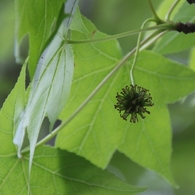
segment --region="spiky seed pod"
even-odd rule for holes
[[[175,30],[179,32],[182,32],[186,34],[190,33],[194,33],[195,31],[195,23],[191,23],[187,22],[188,23],[182,23],[180,22],[176,24],[176,26]]]
[[[135,85],[130,85],[130,87],[128,86],[122,88],[122,92],[116,94],[117,103],[113,106],[119,111],[121,117],[125,120],[127,120],[127,118],[130,114],[131,115],[130,122],[136,123],[138,120],[137,114],[140,115],[144,120],[145,116],[142,114],[146,113],[150,114],[150,113],[145,107],[151,106],[155,105],[152,102],[152,98],[148,90],[142,87]]]

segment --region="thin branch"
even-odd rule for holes
[[[120,33],[121,34],[111,35],[103,38],[95,39],[79,40],[65,40],[67,44],[82,44],[98,42],[102,42],[111,40],[116,39],[117,39],[129,36],[140,33],[141,32],[145,32],[153,30],[165,30],[169,29],[168,30],[173,28],[173,24],[171,23],[164,23],[162,24],[156,25],[154,26],[141,29],[134,30],[126,32]]]

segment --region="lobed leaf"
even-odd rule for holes
[[[97,194],[108,195],[106,194],[121,195],[132,195],[136,194],[145,190],[144,188],[136,188],[131,186],[120,180],[111,174],[106,171],[101,170],[88,162],[84,159],[68,152],[46,146],[42,146],[36,150],[33,163],[30,182],[28,179],[28,172],[29,156],[24,154],[23,159],[17,159],[15,151],[10,150],[11,155],[0,155],[0,163],[1,167],[0,180],[0,192],[3,194],[10,194],[15,195],[22,194],[26,195],[27,194],[35,195],[39,194],[54,195],[52,194],[67,195],[78,194],[82,195]]]
[[[170,170],[171,146],[171,129],[169,116],[166,104],[177,100],[195,90],[193,83],[195,76],[194,72],[179,64],[165,58],[153,52],[144,51],[140,54],[136,66],[135,74],[136,84],[140,85],[150,90],[155,106],[149,109],[152,114],[147,116],[145,120],[140,119],[138,124],[132,124],[122,120],[117,112],[114,108],[116,92],[121,90],[122,87],[129,84],[129,77],[130,63],[125,66],[108,81],[88,104],[57,136],[56,145],[58,147],[75,153],[86,158],[99,167],[104,168],[108,163],[113,153],[118,149],[134,161],[146,168],[154,170],[166,178],[173,186],[177,186],[173,178]],[[121,52],[115,41],[100,43],[92,43],[84,45],[77,45],[73,46],[76,65],[71,97],[65,109],[61,114],[61,119],[65,119],[74,112],[74,111],[85,99],[100,82],[114,67],[120,57]],[[103,36],[86,18],[77,15],[74,22],[82,24],[82,27],[74,27],[73,40],[82,39],[88,39],[94,36],[97,38]]]
[[[27,129],[29,139],[30,143],[31,157],[31,163],[35,147],[39,133],[44,117],[48,116],[51,123],[51,128],[65,104],[67,100],[69,93],[71,85],[74,66],[72,50],[70,45],[67,45],[62,42],[60,37],[56,36],[49,48],[45,52],[40,61],[41,67],[39,64],[38,67],[36,77],[34,77],[32,88],[30,92],[28,101],[23,115],[20,120],[16,134],[25,134],[25,130]],[[23,138],[21,136],[19,142],[14,143],[18,145],[20,151],[21,146],[23,142]]]
[[[30,159],[29,154],[23,154],[21,159],[17,158],[16,148],[12,142],[14,125],[19,118],[25,102],[25,71],[26,67],[24,66],[21,72],[18,80],[14,88],[6,100],[0,112],[0,164],[1,168],[0,177],[0,194],[10,194],[15,195],[22,194],[26,195],[27,194],[35,195],[40,194],[52,195],[54,194],[65,195],[80,194],[84,195],[93,194],[100,194],[105,195],[110,194],[119,195],[136,194],[144,190],[143,188],[135,188],[125,183],[106,171],[101,170],[91,164],[84,159],[68,152],[46,146],[40,147],[35,151],[31,173],[31,177],[29,180],[29,163]]]
[[[72,83],[72,79],[74,67],[74,63],[72,50],[71,46],[66,44],[65,40],[62,40],[62,36],[68,36],[69,27],[72,19],[72,16],[66,18],[59,28],[58,32],[48,47],[44,51],[40,59],[39,60],[33,80],[29,96],[26,107],[20,119],[14,139],[14,143],[18,146],[18,157],[21,158],[21,150],[24,140],[25,132],[27,131],[30,144],[30,150],[29,173],[30,173],[34,152],[38,137],[41,127],[43,120],[47,116],[51,124],[49,129],[51,130],[59,114],[65,105],[69,95],[70,89]],[[78,0],[73,1],[67,1],[67,6],[65,11],[74,15],[74,11],[78,3]]]

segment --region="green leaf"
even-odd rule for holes
[[[18,159],[15,154],[13,150],[7,151],[7,155],[3,155],[1,149],[0,165],[1,163],[0,184],[0,192],[3,194],[10,194],[15,195],[22,194],[26,195],[27,194],[35,195],[40,194],[52,195],[56,194],[63,195],[82,194],[81,195],[97,194],[108,195],[106,194],[121,195],[133,195],[145,190],[142,188],[136,188],[129,185],[123,182],[111,174],[96,167],[91,164],[84,159],[75,155],[62,150],[56,149],[49,147],[44,146],[37,149],[35,153],[31,174],[30,184],[28,178],[28,163],[29,159],[28,155],[24,155],[22,160]]]
[[[136,84],[140,85],[149,89],[153,97],[155,106],[150,109],[152,115],[148,115],[145,120],[140,119],[140,123],[132,124],[122,120],[117,112],[114,108],[116,92],[121,90],[122,87],[129,84],[129,77],[130,63],[125,66],[108,81],[82,111],[57,135],[56,146],[75,153],[86,158],[96,165],[103,168],[108,164],[113,153],[117,149],[124,153],[134,161],[146,168],[154,170],[166,178],[173,186],[177,186],[171,174],[170,168],[171,146],[171,129],[168,111],[166,105],[168,103],[173,102],[190,93],[195,90],[192,82],[195,78],[194,72],[179,64],[169,60],[153,52],[144,52],[139,55],[135,73]],[[121,52],[116,41],[77,45],[73,46],[76,64],[75,69],[75,75],[70,100],[65,109],[61,114],[61,119],[67,119],[74,111],[89,95],[93,90],[101,81],[114,67],[120,57]],[[76,40],[83,39],[88,39],[94,36],[97,38],[103,35],[84,17],[80,18],[75,16],[76,22],[82,24],[81,27],[74,27],[75,31],[72,39]]]
[[[151,93],[153,98],[156,99],[158,104],[174,103],[175,102],[190,93],[192,93],[195,88],[193,82],[195,78],[195,72],[190,69],[184,65],[174,61],[168,59],[154,52],[148,51],[144,51],[139,55],[139,59],[136,66],[135,77],[139,77],[136,79],[136,83],[145,87],[149,89]]]
[[[50,128],[50,132],[58,116],[65,105],[68,98],[72,81],[74,67],[74,63],[72,50],[71,45],[66,44],[65,40],[62,40],[62,36],[67,37],[69,29],[78,1],[77,0],[73,1],[67,1],[66,11],[72,15],[66,18],[59,28],[58,32],[55,36],[52,41],[49,45],[44,51],[39,60],[34,77],[32,83],[26,107],[18,123],[17,128],[16,134],[14,138],[14,142],[18,148],[18,157],[21,158],[21,149],[23,145],[25,133],[27,131],[30,144],[30,150],[29,173],[30,173],[35,148],[42,123],[45,117],[49,117],[48,118],[51,124]]]
[[[35,195],[40,194],[52,195],[54,194],[65,195],[80,194],[84,195],[93,194],[100,194],[105,195],[110,194],[119,195],[136,194],[144,190],[143,188],[136,188],[131,186],[120,180],[106,171],[101,170],[94,166],[84,159],[68,152],[46,146],[40,147],[36,150],[32,166],[31,177],[29,181],[29,154],[23,154],[21,159],[17,158],[16,147],[12,144],[13,134],[13,129],[15,128],[15,124],[19,118],[24,106],[25,100],[25,71],[26,67],[24,66],[17,82],[13,90],[6,100],[0,112],[0,164],[1,168],[0,175],[0,194],[10,194],[15,195],[22,194],[26,195],[27,194]]]
[[[65,0],[36,1],[32,0],[24,1],[26,0],[15,0],[16,23],[16,29],[15,48],[15,52],[16,60],[20,62],[19,46],[22,39],[24,35],[29,34],[29,43],[30,47],[29,52],[29,65],[30,75],[33,76],[38,60],[46,45],[45,45],[53,30],[55,31],[55,28],[57,28],[60,26],[55,26],[55,22],[59,19],[58,15],[61,16],[61,12],[64,6],[63,4]]]
[[[125,140],[123,144],[119,146],[119,151],[124,153],[133,160],[139,164],[143,166],[156,171],[169,180],[169,182],[176,186],[170,172],[170,158],[172,150],[171,147],[171,131],[169,115],[167,110],[166,103],[172,103],[184,96],[194,91],[195,89],[193,82],[195,78],[195,73],[186,67],[174,62],[167,59],[153,52],[146,51],[139,54],[139,58],[137,62],[135,74],[136,82],[138,85],[143,86],[150,90],[153,98],[154,106],[150,109],[151,115],[146,117],[146,119],[137,124],[132,127],[132,124],[126,132]]]
[[[48,147],[40,147],[35,153],[31,174],[30,185],[29,182],[28,175],[29,155],[23,155],[22,159],[18,159],[16,155],[16,151],[15,147],[12,143],[13,136],[14,120],[18,120],[18,113],[22,112],[20,105],[25,96],[25,67],[24,67],[15,88],[14,88],[4,104],[0,112],[0,139],[1,143],[0,148],[0,163],[1,167],[0,180],[0,192],[3,194],[27,194],[28,192],[31,194],[45,194],[50,195],[57,194],[72,194],[77,193],[82,195],[95,193],[104,194],[112,193],[117,195],[126,194],[135,194],[144,190],[144,189],[132,187],[116,178],[105,171],[99,169],[83,159],[67,152]],[[39,176],[44,176],[44,180]]]
[[[38,64],[35,75],[32,82],[32,86],[24,113],[21,117],[17,129],[16,135],[14,139],[14,143],[18,146],[18,151],[19,157],[21,156],[20,152],[23,142],[24,135],[26,130],[27,130],[30,143],[30,151],[31,157],[29,169],[30,170],[35,147],[38,137],[42,122],[46,116],[48,117],[52,127],[58,116],[61,111],[66,103],[69,93],[72,81],[74,66],[73,55],[71,46],[64,43],[59,35],[56,35],[54,39],[47,49],[44,52]],[[58,33],[63,33],[65,27],[63,23]]]
[[[195,38],[194,33],[190,34],[178,33],[180,32],[173,31],[175,32],[170,32],[164,35],[162,39],[156,44],[153,50],[159,53],[164,54],[179,52],[180,51],[191,48],[195,45]],[[195,21],[194,12],[194,6],[189,6],[189,4],[184,1],[185,2],[181,2],[180,7],[179,5],[180,8],[177,13],[178,14],[174,14],[172,21],[177,22],[184,22],[182,23],[189,22],[193,22]],[[158,8],[161,9],[161,8],[162,7]]]

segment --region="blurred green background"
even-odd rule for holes
[[[183,100],[172,105],[168,105],[173,129],[173,147],[172,162],[171,164],[174,177],[180,188],[176,190],[171,187],[165,180],[155,173],[153,171],[147,170],[134,163],[123,155],[118,152],[115,153],[107,169],[118,177],[132,185],[141,186],[148,186],[148,190],[140,194],[143,195],[195,195],[195,134],[194,130],[195,126],[195,101],[194,94],[193,94]],[[108,34],[114,34],[139,28],[145,19],[152,16],[148,4],[146,0],[106,0],[80,0],[80,4],[81,12],[93,22],[99,30]],[[14,86],[20,71],[21,65],[15,63],[14,54],[14,0],[0,0],[0,72],[0,107],[2,107],[3,102]],[[119,40],[124,54],[133,48],[136,44],[137,35],[128,37]],[[185,51],[170,57],[178,60],[187,63],[188,59],[189,51]],[[26,55],[27,47],[25,42],[21,48],[21,52],[24,58]],[[153,0],[154,7],[157,9],[158,6],[162,1]]]

